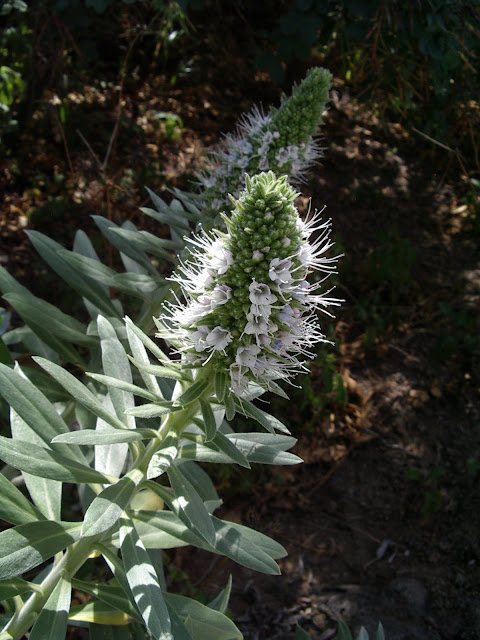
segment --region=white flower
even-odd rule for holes
[[[231,288],[225,284],[217,285],[213,290],[211,294],[211,299],[215,305],[222,305],[227,303],[231,298]]]
[[[209,327],[202,325],[200,325],[196,331],[190,333],[189,337],[193,344],[197,352],[203,351],[206,349],[207,345],[206,339],[210,331]]]
[[[210,267],[216,271],[219,275],[223,275],[228,269],[231,265],[233,261],[233,257],[231,252],[226,249],[223,241],[219,239],[214,242],[211,248],[211,255],[209,263]]]
[[[292,276],[290,272],[290,268],[292,264],[291,260],[287,259],[280,260],[279,258],[275,258],[270,261],[269,271],[269,275],[270,279],[280,286],[283,284],[289,284],[293,280]]]
[[[262,316],[258,317],[251,313],[247,314],[247,322],[244,329],[244,333],[248,335],[254,335],[267,334],[268,330],[268,325],[266,321]]]
[[[205,341],[208,347],[213,347],[214,351],[222,350],[223,351],[228,344],[232,341],[232,335],[228,330],[224,329],[220,326],[216,326],[206,337]]]
[[[240,396],[247,389],[249,382],[248,377],[242,373],[241,367],[237,364],[232,364],[229,368],[230,377],[231,383],[231,388],[234,394]]]
[[[237,364],[243,366],[253,369],[255,365],[257,359],[257,355],[261,350],[259,346],[255,344],[251,344],[251,345],[239,347],[237,351],[235,359]]]
[[[269,305],[275,302],[278,298],[273,294],[271,292],[269,286],[263,283],[259,283],[253,280],[249,287],[249,291],[250,293],[249,298],[252,303],[258,305]]]

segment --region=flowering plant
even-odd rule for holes
[[[171,228],[171,240],[160,239],[125,222],[121,227],[99,216],[95,222],[118,251],[127,271],[121,274],[102,264],[86,234],[78,231],[73,252],[35,231],[29,235],[42,257],[84,299],[88,325],[33,295],[0,267],[0,286],[7,301],[24,320],[25,326],[1,334],[8,355],[0,355],[0,390],[12,437],[0,436],[0,459],[6,463],[0,474],[0,518],[13,526],[0,533],[0,640],[19,640],[28,632],[30,640],[64,640],[68,624],[88,626],[91,640],[104,638],[103,625],[110,625],[113,640],[152,637],[156,640],[232,640],[243,636],[226,614],[232,581],[207,605],[169,591],[168,572],[163,569],[163,550],[190,544],[227,557],[247,567],[270,574],[280,573],[276,560],[286,555],[283,547],[263,534],[213,515],[222,502],[201,463],[237,464],[249,468],[252,463],[293,465],[301,460],[288,451],[296,442],[284,424],[251,402],[267,390],[286,395],[278,383],[305,369],[300,358],[313,356],[313,345],[324,340],[315,312],[339,303],[317,284],[308,284],[305,277],[316,269],[326,277],[334,270],[334,259],[324,254],[330,248],[329,223],[322,223],[317,213],[302,223],[293,204],[296,194],[285,176],[259,172],[245,179],[245,189],[239,194],[234,184],[231,207],[223,207],[224,229],[212,231],[212,202],[205,189],[205,207],[198,208],[201,196],[178,193],[169,205],[152,193],[155,209],[146,212]],[[182,252],[186,241],[191,251],[168,282],[157,271],[158,258],[176,262],[173,251]],[[260,430],[237,433],[231,421],[237,411],[257,422]],[[155,325],[174,350],[168,353],[148,335]],[[34,354],[35,366],[21,366],[17,360],[20,348]],[[82,604],[72,604],[72,589],[88,594]],[[125,317],[124,303],[137,313],[135,320]],[[77,503],[72,510],[70,485],[74,484]],[[206,224],[192,235],[190,226],[201,221]],[[288,99],[277,112],[288,113]],[[81,567],[90,580],[77,578]],[[111,288],[122,294],[112,300]],[[247,164],[255,169],[255,157]]]

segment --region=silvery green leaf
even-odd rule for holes
[[[26,324],[30,326],[34,332],[36,326],[41,328],[42,334],[38,336],[47,344],[46,336],[52,335],[64,341],[87,346],[96,346],[97,340],[93,337],[86,335],[86,326],[75,318],[63,312],[53,305],[31,294],[10,293],[3,297],[12,305],[22,318]]]
[[[131,514],[140,537],[147,548],[173,548],[184,545],[192,545],[206,550],[213,551],[226,556],[245,567],[271,575],[276,575],[280,573],[278,566],[272,559],[283,557],[286,553],[283,547],[269,538],[246,527],[223,521],[214,516],[210,516],[216,532],[215,546],[210,545],[197,534],[190,529],[173,513],[168,511],[152,512],[142,511]]]
[[[186,381],[190,381],[190,378],[183,373],[180,369],[174,367],[173,365],[169,366],[163,366],[147,364],[138,361],[133,358],[129,357],[130,361],[141,371],[145,372],[150,373],[155,376],[161,378],[170,378],[175,380]]]
[[[288,435],[290,434],[289,430],[276,418],[260,409],[248,401],[243,399],[241,401],[237,400],[235,402],[236,411],[247,417],[251,417],[264,427],[268,431],[271,433],[275,433],[275,429]]]
[[[226,614],[231,593],[232,585],[232,577],[230,573],[226,587],[207,605],[211,608],[221,612],[221,613]]]
[[[275,556],[271,552],[274,547],[268,546],[262,538],[255,539],[252,533],[258,533],[246,527],[241,528],[234,523],[222,521],[214,516],[211,516],[215,528],[216,536],[215,549],[217,552],[227,556],[244,566],[251,568],[257,571],[271,575],[280,575],[280,569],[274,560]],[[287,553],[283,549],[284,553],[276,557],[283,557]],[[273,543],[267,536],[263,537]],[[260,546],[259,542],[264,546]]]
[[[131,622],[130,617],[125,613],[111,606],[100,600],[94,600],[84,604],[71,606],[68,619],[77,623],[85,623],[103,625],[111,625],[115,627],[125,626]]]
[[[123,346],[117,337],[115,330],[109,321],[102,316],[98,316],[97,323],[99,333],[101,341],[102,359],[105,375],[122,380],[129,384],[132,384],[132,378],[130,366],[127,355]],[[133,395],[131,392],[112,387],[108,390],[117,416],[121,420],[125,419],[129,428],[135,429],[135,422],[134,418],[123,418],[126,411],[135,406]]]
[[[17,526],[6,530],[0,533],[0,580],[10,579],[19,576],[42,563],[67,547],[78,539],[80,535],[80,523],[44,521],[40,521]]]
[[[82,580],[74,578],[72,581],[72,587],[79,590],[92,595],[103,601],[113,607],[125,613],[142,623],[142,618],[133,604],[126,596],[124,591],[121,586],[112,584],[100,583],[92,583]]]
[[[242,452],[224,435],[218,431],[215,437],[210,444],[214,445],[221,452],[225,454],[232,460],[241,466],[246,468],[250,468],[250,463]]]
[[[199,536],[195,534],[183,524],[179,518],[171,511],[140,511],[136,512],[130,512],[130,516],[134,522],[137,532],[146,548],[151,549],[167,549],[190,545],[205,549],[212,550]]]
[[[166,414],[174,412],[179,410],[179,408],[172,405],[172,403],[159,404],[155,403],[149,403],[147,404],[143,404],[127,410],[126,414],[141,418],[154,418],[162,416]]]
[[[181,469],[183,474],[191,483],[196,489],[204,502],[211,501],[216,501],[220,499],[214,485],[208,474],[198,465],[192,461],[186,461],[181,464]]]
[[[165,280],[158,277],[154,278],[149,275],[129,272],[115,275],[112,286],[118,290],[142,299],[150,295],[160,287],[165,284]]]
[[[80,273],[95,281],[106,288],[113,286],[114,278],[117,274],[114,270],[104,264],[97,259],[91,258],[76,252],[72,252],[64,249],[58,251],[58,255],[67,262]]]
[[[296,640],[312,640],[310,635],[305,631],[297,624],[296,627],[296,637],[295,635]]]
[[[67,482],[92,483],[110,483],[111,479],[88,466],[79,463],[56,452],[25,441],[11,439],[0,436],[0,459],[14,467],[26,472],[45,478]]]
[[[34,586],[30,583],[20,578],[13,578],[8,580],[4,580],[0,582],[0,601],[3,601],[33,590]]]
[[[177,217],[173,217],[173,215],[168,212],[168,207],[166,207],[166,213],[156,211],[148,207],[140,207],[140,211],[156,220],[162,224],[166,224],[172,226],[182,231],[182,235],[189,231],[189,226],[187,221],[183,221]]]
[[[219,521],[226,525],[239,533],[243,539],[248,541],[258,547],[271,558],[278,559],[285,557],[288,554],[284,547],[274,540],[264,534],[242,525],[232,522]],[[213,517],[215,522],[219,519]]]
[[[178,438],[173,435],[169,435],[162,443],[161,447],[158,449],[152,457],[148,466],[147,473],[147,479],[157,478],[165,472],[176,458],[178,453]]]
[[[190,482],[183,474],[181,469],[181,465],[169,466],[167,471],[172,489],[175,495],[176,501],[175,505],[177,514],[186,525],[194,528],[196,533],[203,537],[207,543],[214,547],[215,543],[215,530],[210,515],[205,507],[203,500]]]
[[[114,427],[124,429],[128,428],[127,424],[123,422],[106,410],[91,391],[71,374],[59,366],[43,358],[37,357],[33,359],[58,382],[79,402],[92,412],[95,415]]]
[[[223,400],[225,395],[226,387],[226,377],[225,373],[216,371],[214,376],[215,392],[217,399],[220,403],[224,401]]]
[[[150,233],[143,230],[142,231],[117,228],[112,230],[111,232],[119,235],[134,247],[140,250],[173,263],[176,263],[176,258],[166,250],[166,247],[171,248],[171,245],[166,244],[166,242]],[[178,248],[178,244],[174,243],[176,249]]]
[[[362,626],[357,637],[357,640],[369,640],[369,635],[365,628],[363,627]]]
[[[124,381],[101,374],[87,372],[86,375],[103,384],[108,387],[113,387],[130,392],[145,399],[152,401],[158,400],[162,401],[162,397],[134,384],[128,383]]]
[[[96,444],[94,451],[94,468],[98,471],[118,478],[122,473],[126,461],[125,449],[128,453],[128,445],[108,445]],[[97,418],[94,427],[98,433],[111,432],[112,426],[101,418]],[[101,402],[104,409],[110,414],[114,414],[115,412],[109,393],[101,398]],[[118,429],[116,430],[123,433],[133,431],[129,429]],[[121,448],[120,453],[117,448],[120,446]]]
[[[279,396],[285,399],[289,400],[289,397],[283,389],[278,384],[271,380],[269,382],[269,390]]]
[[[0,266],[0,290],[3,294],[10,293],[22,293],[26,295],[30,294],[31,295],[29,290],[18,282],[4,267]]]
[[[205,379],[197,380],[187,388],[187,390],[175,398],[175,404],[185,406],[195,401],[202,395],[209,385],[209,381]]]
[[[54,438],[53,443],[61,442],[69,444],[88,445],[104,445],[121,443],[125,443],[147,439],[151,439],[157,437],[156,431],[146,429],[138,429],[129,431],[110,428],[99,431],[91,429],[85,429],[78,431],[73,431],[67,434],[63,434]]]
[[[150,361],[145,346],[145,342],[152,344],[155,351],[158,351],[162,359],[166,359],[160,349],[129,319],[131,318],[125,318],[127,336],[133,357],[137,362],[141,362],[145,365],[150,365]],[[157,380],[152,373],[139,369],[140,374],[150,392],[153,394],[163,396]]]
[[[38,507],[45,517],[51,520],[60,520],[61,514],[62,483],[58,481],[36,476],[23,471],[23,475],[27,489],[35,505]],[[26,441],[40,447],[45,446],[44,442],[14,410],[10,407],[10,423],[12,436],[14,440]]]
[[[242,640],[243,636],[232,620],[220,612],[210,608],[202,604],[195,600],[183,596],[166,593],[165,600],[169,608],[172,607],[176,612],[190,634],[193,640]]]
[[[105,532],[112,528],[119,520],[136,490],[140,478],[135,481],[130,476],[125,476],[116,483],[108,486],[92,501],[85,515],[81,531],[83,537],[88,537],[97,535]]]
[[[6,345],[10,347],[17,346],[18,344],[16,351],[20,351],[20,353],[30,353],[40,355],[56,362],[60,362],[61,359],[58,353],[46,344],[32,331],[30,327],[23,325],[25,326],[18,327],[4,334],[2,338]]]
[[[111,243],[114,246],[123,254],[124,254],[140,265],[155,278],[158,274],[155,268],[145,252],[133,246],[130,241],[123,238],[114,232],[115,229],[119,229],[120,227],[108,219],[101,216],[91,216],[101,231]]]
[[[102,312],[109,316],[119,316],[118,311],[104,290],[96,281],[81,274],[66,261],[65,259],[58,255],[58,251],[65,250],[63,246],[37,231],[26,231],[29,238],[42,257],[58,275],[82,296],[91,302]]]
[[[213,440],[216,434],[217,428],[215,417],[210,402],[201,398],[200,403],[205,431],[205,443]]]
[[[24,421],[39,437],[43,442],[48,443],[57,435],[69,431],[67,426],[54,407],[36,387],[18,371],[0,364],[0,392],[7,402]]]
[[[385,638],[383,626],[381,622],[379,622],[377,630],[375,636],[374,640],[385,640]]]
[[[226,421],[230,422],[234,418],[236,406],[234,401],[233,394],[227,391],[224,396],[225,412]]]
[[[24,496],[20,490],[16,487],[0,472],[0,518],[14,525],[18,525],[45,519],[41,512]]]
[[[149,633],[157,640],[174,640],[171,631],[170,618],[168,612],[155,570],[151,563],[148,553],[137,533],[134,525],[129,518],[122,518],[120,529],[120,545],[127,578],[132,594]]]
[[[43,343],[52,349],[70,363],[75,364],[83,364],[83,361],[75,347],[62,339],[61,333],[56,333],[48,330],[48,321],[51,320],[54,326],[60,319],[49,313],[49,309],[45,309],[48,303],[40,304],[44,302],[39,299],[35,300],[31,300],[26,297],[21,297],[21,294],[6,294],[5,298],[18,313],[33,332]],[[84,338],[90,340],[92,339],[84,335]],[[60,314],[62,313],[52,306]]]
[[[71,586],[70,582],[61,577],[39,615],[29,635],[29,640],[64,640],[66,635],[68,615],[71,601]]]

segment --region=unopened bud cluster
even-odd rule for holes
[[[327,70],[320,68],[312,68],[300,85],[294,87],[291,96],[283,99],[281,106],[265,115],[257,108],[243,117],[238,126],[236,133],[227,135],[221,149],[213,153],[211,165],[198,177],[203,190],[201,198],[205,216],[214,217],[218,212],[231,209],[225,194],[230,193],[237,197],[243,185],[245,173],[251,175],[263,171],[273,170],[277,174],[287,175],[294,184],[304,180],[306,171],[320,155],[320,148],[314,139],[324,111],[332,78]]]
[[[225,218],[227,233],[202,234],[190,240],[193,246],[190,258],[173,277],[182,287],[186,303],[169,306],[162,320],[168,331],[162,334],[176,344],[185,361],[194,366],[208,366],[228,374],[232,392],[240,396],[251,380],[267,388],[274,379],[286,379],[302,370],[301,356],[312,356],[311,349],[314,344],[325,340],[317,321],[316,311],[339,302],[316,292],[320,285],[309,284],[305,277],[314,269],[330,274],[334,269],[335,259],[323,255],[330,247],[330,223],[322,223],[317,213],[306,223],[302,222],[293,203],[298,194],[288,184],[286,177],[277,178],[272,171],[246,179],[246,188],[237,200],[232,199],[234,207],[231,218]]]

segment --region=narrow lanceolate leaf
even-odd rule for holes
[[[225,395],[226,385],[226,374],[222,372],[216,372],[214,377],[215,391],[216,396],[219,402],[222,403]]]
[[[86,372],[86,375],[103,384],[108,387],[114,387],[124,391],[128,391],[138,396],[151,401],[162,400],[161,395],[157,395],[145,389],[134,384],[131,384],[124,381],[101,374]]]
[[[10,439],[0,436],[0,459],[16,468],[41,477],[64,482],[93,483],[110,483],[111,479],[103,474],[89,467],[48,449],[37,446],[28,442]]]
[[[147,471],[147,479],[157,478],[165,472],[176,458],[178,453],[178,439],[175,435],[169,436],[168,435],[162,443],[161,447],[155,452],[150,461]]]
[[[94,536],[106,532],[116,524],[127,506],[136,489],[137,485],[141,480],[143,475],[139,473],[135,478],[136,481],[129,476],[125,476],[116,483],[109,486],[100,493],[93,501],[86,512],[82,528],[82,537]]]
[[[127,330],[127,335],[134,357],[139,361],[145,362],[147,364],[149,361],[139,357],[137,359],[135,343],[130,337],[134,336],[160,361],[168,364],[170,361],[167,355],[163,353],[159,346],[137,326],[135,324],[129,317],[125,317],[125,322]]]
[[[123,626],[128,624],[133,621],[126,613],[114,608],[102,601],[92,601],[81,605],[76,605],[71,608],[68,618],[69,620],[92,623],[100,625]],[[127,639],[132,637],[128,634]]]
[[[201,379],[196,381],[183,393],[175,399],[175,404],[185,406],[198,399],[202,395],[209,385],[209,381],[205,379]]]
[[[91,391],[71,374],[61,367],[43,358],[35,357],[34,360],[58,382],[79,402],[92,412],[95,415],[114,427],[125,429],[129,427],[123,422],[106,410]]]
[[[80,523],[41,521],[17,526],[0,533],[0,580],[4,580],[17,577],[45,561],[77,540],[80,535]]]
[[[231,593],[232,585],[232,577],[230,574],[228,580],[226,587],[218,594],[214,600],[209,603],[208,607],[226,614]]]
[[[242,640],[243,636],[232,620],[219,611],[210,608],[195,600],[183,596],[172,594],[165,594],[165,599],[169,608],[172,607],[182,621],[194,640]]]
[[[290,434],[289,430],[276,418],[260,409],[250,402],[243,399],[241,401],[237,400],[235,402],[235,408],[240,413],[255,420],[271,433],[275,433],[275,430],[280,431],[288,435]]]
[[[83,363],[82,359],[75,347],[70,343],[74,341],[67,338],[64,336],[69,331],[57,331],[56,326],[69,326],[61,324],[61,316],[68,317],[55,307],[32,295],[28,296],[12,293],[3,297],[8,301],[17,312],[25,323],[42,342],[68,361],[73,364]],[[47,329],[50,322],[52,326],[51,330]],[[87,339],[87,335],[83,334],[83,338]],[[55,310],[55,313],[51,313],[51,309]],[[93,339],[88,337],[89,342]],[[40,349],[37,354],[41,353]]]
[[[102,286],[95,281],[81,273],[58,254],[59,251],[65,250],[63,246],[37,231],[28,231],[27,234],[37,250],[43,258],[57,274],[82,296],[88,300],[102,312],[109,316],[118,317],[118,312]]]
[[[208,442],[214,439],[217,429],[215,418],[210,402],[204,399],[200,399],[200,403],[204,425],[205,425],[205,442]]]
[[[132,383],[132,378],[130,366],[126,352],[116,334],[115,330],[110,322],[105,318],[100,315],[97,319],[97,324],[101,342],[103,368],[106,375],[115,378],[122,380],[130,384]],[[124,418],[125,411],[135,406],[133,395],[131,392],[112,387],[108,390],[117,416],[121,420],[125,420],[130,429],[135,428],[135,420],[132,418]]]
[[[98,330],[101,341],[102,361],[105,374],[132,384],[132,378],[130,366],[127,355],[111,323],[104,317],[98,315],[97,320]],[[126,410],[134,407],[135,403],[133,393],[113,387],[109,387],[108,393],[116,415],[121,422],[125,422],[129,429],[135,429],[136,424],[134,416],[125,415]],[[116,459],[119,476],[128,454],[128,443],[118,443],[102,446],[102,456],[107,457],[111,456]],[[112,472],[112,475],[117,475],[113,470],[101,469],[108,473]]]
[[[23,495],[21,491],[12,484],[4,475],[0,473],[0,518],[15,525],[18,525],[45,519],[41,512]]]
[[[130,357],[130,362],[141,371],[145,372],[150,373],[155,376],[161,378],[170,378],[176,380],[186,381],[190,381],[190,378],[183,373],[178,369],[173,366],[162,366],[156,365],[146,364],[135,359]]]
[[[23,469],[23,476],[27,488],[33,502],[47,519],[52,520],[61,520],[61,513],[62,482],[45,478],[30,474]],[[15,441],[26,441],[33,445],[40,447],[46,447],[42,438],[10,407],[10,424],[12,436]]]
[[[74,588],[90,594],[98,598],[107,604],[125,613],[142,623],[142,619],[134,605],[127,597],[121,586],[117,584],[95,583],[88,582],[73,578],[72,585]]]
[[[145,429],[139,429],[133,430],[130,432],[111,428],[113,429],[98,431],[91,429],[86,429],[79,431],[74,431],[67,434],[63,434],[53,439],[55,443],[59,442],[71,444],[86,445],[103,445],[121,443],[126,443],[146,439],[151,439],[157,437],[157,433],[153,430]]]
[[[66,634],[68,617],[71,599],[71,583],[62,577],[51,594],[37,619],[29,636],[29,640],[64,640]]]
[[[198,493],[190,482],[183,474],[180,466],[170,466],[167,471],[169,478],[176,500],[176,508],[177,514],[186,525],[194,528],[196,533],[203,537],[207,543],[213,546],[215,545],[215,530],[210,515],[205,507],[204,503]]]
[[[132,246],[140,250],[173,263],[177,262],[175,256],[168,252],[166,248],[178,248],[178,243],[172,243],[159,238],[148,232],[143,230],[139,231],[118,228],[111,231],[126,240],[130,242]],[[169,242],[172,244],[165,244]]]
[[[4,580],[0,582],[0,602],[14,597],[34,590],[35,586],[27,581],[20,578],[13,578],[8,580]]]
[[[97,343],[97,339],[86,334],[86,326],[72,316],[66,314],[53,305],[31,294],[28,296],[24,294],[16,293],[10,293],[3,297],[15,308],[19,314],[27,325],[31,326],[35,332],[35,328],[30,324],[31,318],[34,318],[34,325],[41,327],[43,336],[39,336],[44,342],[49,343],[45,339],[44,334],[52,334],[64,341],[87,346],[95,346]]]
[[[58,434],[68,432],[68,428],[54,407],[40,391],[27,379],[18,372],[4,365],[0,365],[0,392],[7,402],[41,439],[47,444]]]
[[[140,265],[150,273],[153,277],[158,276],[157,272],[151,261],[145,252],[133,246],[131,242],[123,238],[114,232],[115,229],[119,229],[120,227],[108,219],[101,216],[92,216],[93,219],[102,232],[107,238],[117,249]]]
[[[149,633],[157,640],[174,640],[171,630],[170,618],[156,573],[148,554],[136,531],[131,519],[125,518],[121,521],[120,534],[120,545],[128,583],[135,601]]]

